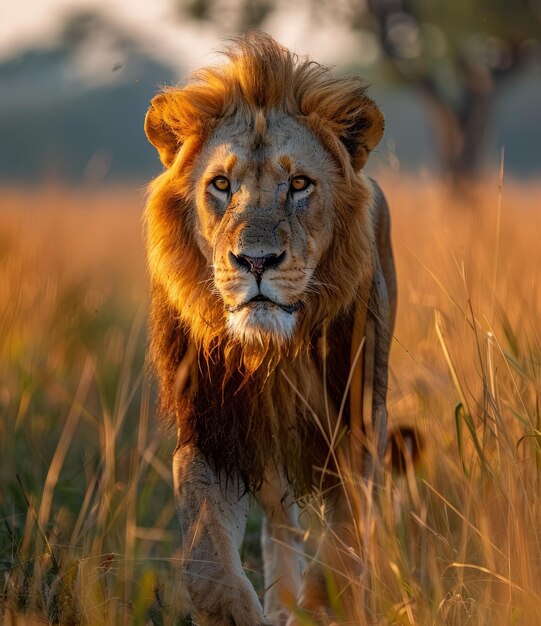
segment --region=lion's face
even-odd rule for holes
[[[222,300],[230,332],[242,340],[256,339],[270,334],[276,342],[281,342],[291,337],[310,290],[314,287],[314,273],[333,236],[333,211],[332,192],[336,169],[334,162],[311,132],[292,118],[282,113],[270,113],[253,121],[238,114],[218,127],[196,159],[193,174],[197,220],[196,234],[197,242],[212,271],[213,283]]]
[[[309,344],[314,330],[346,310],[356,298],[368,299],[373,267],[374,233],[371,224],[372,188],[361,170],[382,136],[384,124],[382,113],[365,93],[366,85],[357,77],[334,79],[327,68],[297,58],[268,38],[261,38],[261,47],[246,42],[228,53],[229,63],[200,70],[182,88],[167,88],[153,98],[145,122],[146,135],[157,150],[166,169],[152,184],[146,215],[149,267],[154,285],[159,285],[195,344],[209,357],[215,346],[221,346],[232,364],[240,353],[247,369],[257,368],[266,355],[296,354]]]

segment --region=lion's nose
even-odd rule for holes
[[[236,255],[230,252],[230,258],[233,265],[240,268],[245,268],[255,276],[258,286],[261,281],[262,274],[269,269],[278,267],[285,259],[286,252],[284,251],[278,255],[273,253],[262,256],[256,257],[240,254]]]

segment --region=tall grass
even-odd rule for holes
[[[541,271],[539,185],[499,184],[496,176],[465,197],[450,195],[431,181],[401,179],[386,181],[394,217],[394,237],[401,293],[392,366],[389,409],[395,421],[413,422],[424,435],[425,449],[421,471],[395,483],[390,475],[381,502],[374,540],[373,611],[383,623],[454,624],[541,624],[541,436],[538,393],[541,358],[538,330],[540,303],[538,285]]]
[[[0,222],[0,614],[5,624],[179,624],[182,599],[175,555],[179,549],[168,461],[175,442],[155,426],[153,393],[145,363],[146,283],[140,226],[141,194],[120,189],[99,193],[52,187],[32,192],[3,189]],[[541,312],[539,184],[505,183],[500,194],[497,175],[465,195],[451,194],[434,180],[387,175],[380,180],[392,207],[394,243],[400,291],[397,328],[391,358],[389,405],[391,423],[415,425],[422,435],[424,450],[421,464],[400,477],[388,472],[372,506],[358,484],[363,534],[365,618],[368,624],[525,625],[541,624],[541,421],[538,396],[541,355],[537,327]],[[255,513],[243,555],[250,567],[259,568]],[[261,590],[261,579],[256,571],[253,578]]]
[[[154,614],[154,623],[177,623],[165,591],[172,570],[168,559],[175,551],[174,507],[170,494],[168,457],[172,442],[155,431],[152,421],[154,405],[145,364],[146,286],[140,227],[141,198],[128,192],[93,195],[52,188],[34,194],[5,191],[1,238],[0,387],[1,424],[0,554],[2,573],[1,605],[5,624],[20,623],[22,613],[37,623],[88,624],[144,624]]]

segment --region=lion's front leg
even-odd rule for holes
[[[333,519],[325,531],[315,557],[306,568],[303,575],[296,609],[287,622],[287,626],[300,626],[308,621],[319,626],[334,626],[338,624],[355,624],[359,626],[365,623],[364,614],[364,600],[363,577],[364,567],[362,562],[359,538],[352,522]]]
[[[188,445],[176,450],[173,461],[173,472],[176,503],[181,529],[183,545],[183,581],[186,586],[192,606],[200,622],[208,626],[261,626],[271,624],[265,619],[256,593],[243,571],[239,550],[244,534],[250,500],[239,479],[220,480],[196,446]]]
[[[265,577],[265,597],[264,601],[265,613],[272,617],[277,626],[283,626],[291,609],[295,603],[305,563],[302,542],[298,525],[298,510],[294,502],[290,489],[281,472],[273,468],[268,468],[263,484],[256,497],[264,512],[262,531],[262,547]]]

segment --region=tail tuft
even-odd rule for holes
[[[408,426],[402,426],[395,429],[389,433],[388,438],[386,456],[386,460],[392,471],[399,474],[405,473],[408,467],[414,468],[418,466],[421,460],[422,452],[424,445],[422,437],[416,428]]]

